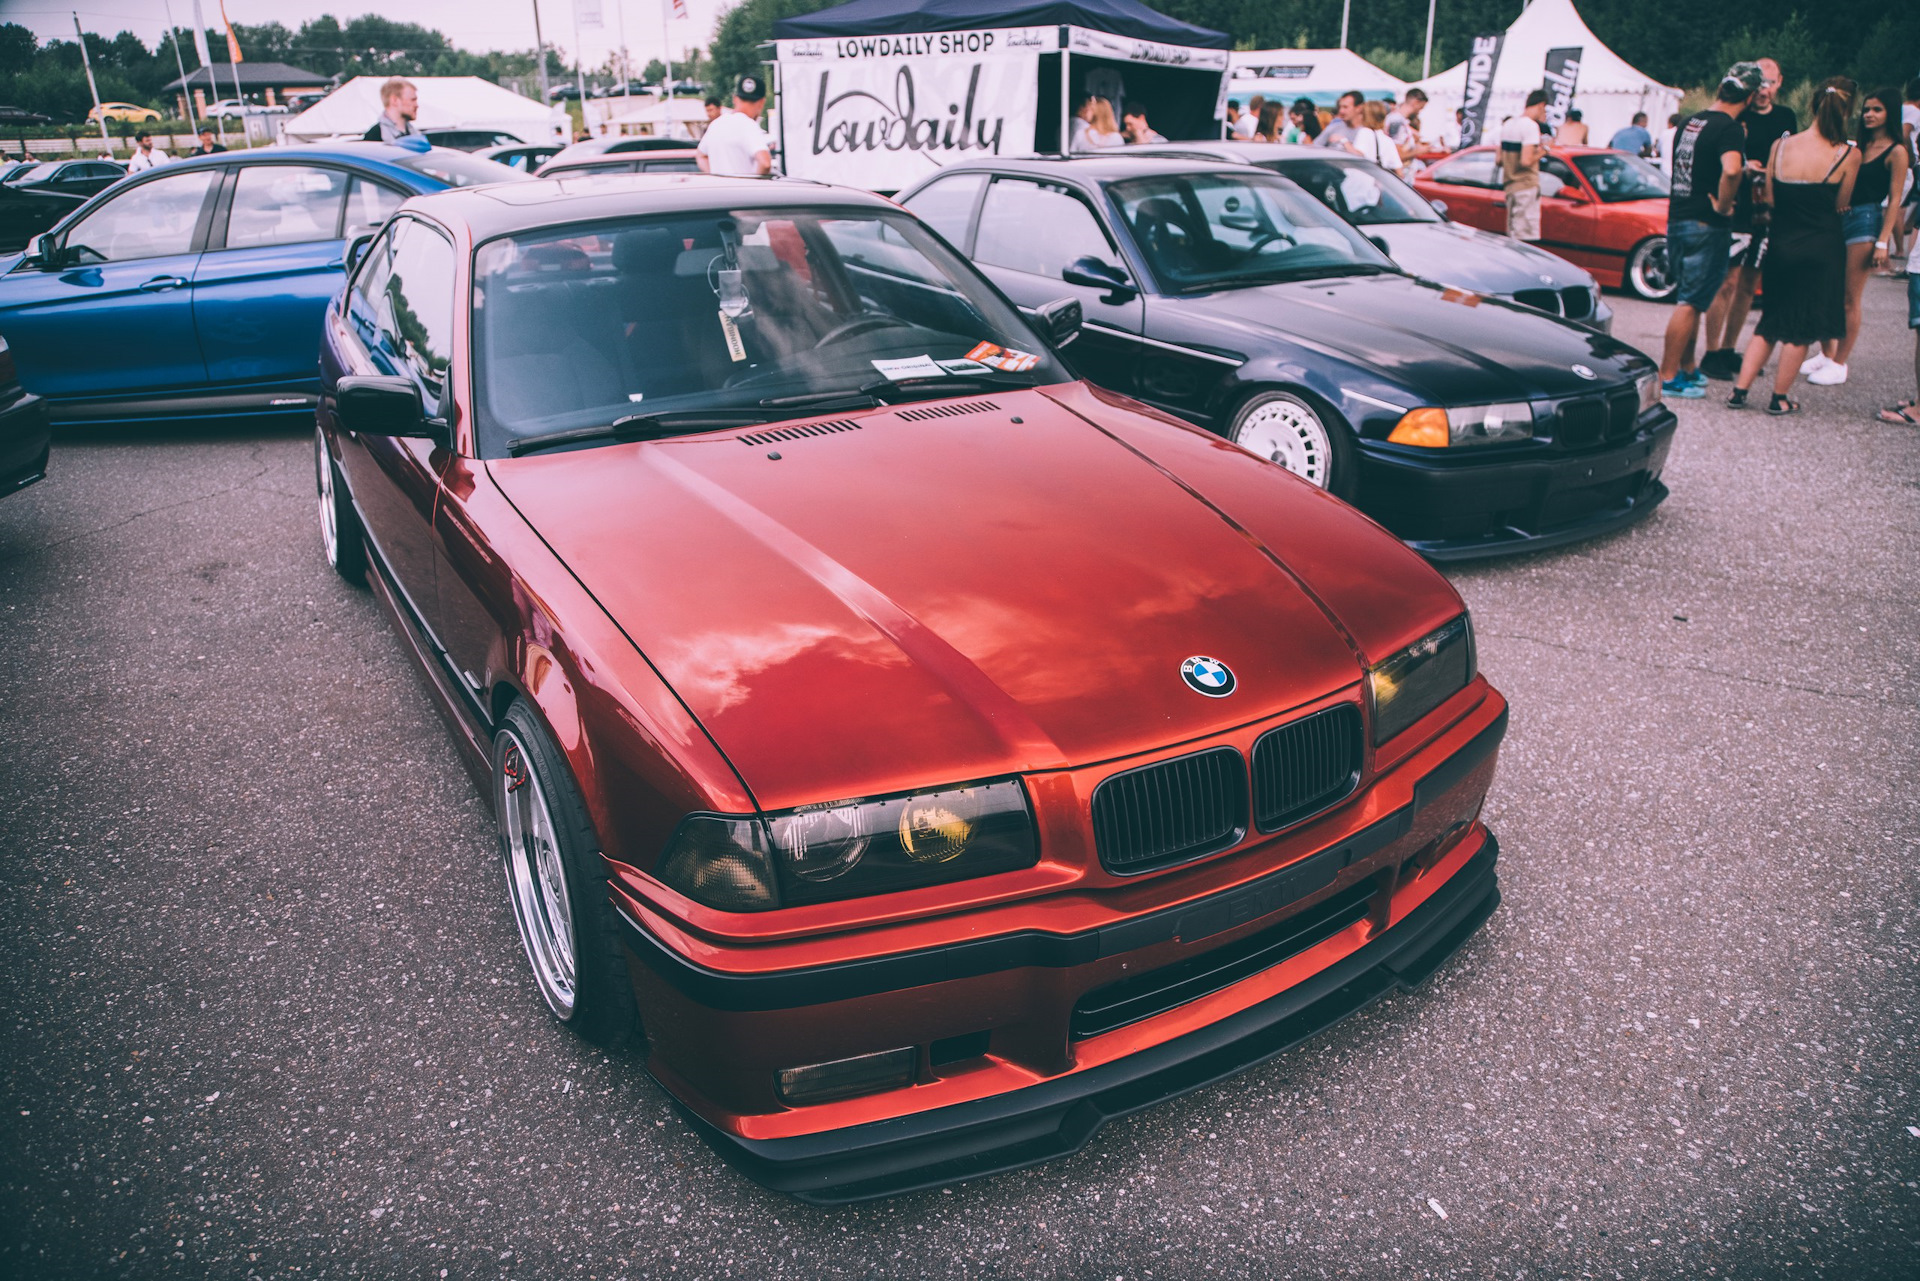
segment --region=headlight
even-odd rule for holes
[[[1368,669],[1368,691],[1372,709],[1374,743],[1378,746],[1403,731],[1472,681],[1477,671],[1470,616],[1463,615],[1404,650]]]
[[[1661,381],[1657,370],[1647,372],[1636,379],[1636,386],[1639,396],[1639,412],[1643,414],[1662,403]]]
[[[1527,401],[1444,409],[1428,407],[1408,411],[1388,436],[1389,442],[1433,448],[1507,442],[1530,439],[1533,435],[1533,409]]]
[[[659,864],[659,879],[699,902],[728,911],[755,911],[864,896],[976,877],[1033,865],[1038,859],[1037,837],[1024,789],[1018,780],[1003,780],[947,790],[813,806],[761,816],[691,815],[680,824]]]

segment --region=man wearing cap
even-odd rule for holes
[[[1760,206],[1764,204],[1767,167],[1776,141],[1798,131],[1795,112],[1775,100],[1783,78],[1777,61],[1764,57],[1755,60],[1763,79],[1739,120],[1746,139],[1746,163],[1731,223],[1732,232],[1750,236],[1746,250],[1730,270],[1704,320],[1705,352],[1698,367],[1710,378],[1732,381],[1740,371],[1739,338],[1760,281],[1768,242],[1768,225]],[[1814,361],[1802,369],[1811,375]]]
[[[728,176],[766,176],[771,172],[772,162],[767,135],[757,122],[764,108],[765,86],[756,76],[742,76],[734,95],[734,111],[720,116],[709,124],[698,145],[696,158],[702,172]]]
[[[1745,134],[1739,119],[1764,79],[1761,67],[1753,62],[1740,62],[1731,67],[1717,89],[1715,103],[1684,121],[1676,132],[1672,155],[1672,177],[1667,236],[1668,264],[1676,282],[1675,305],[1666,329],[1661,370],[1663,394],[1670,398],[1701,399],[1705,394],[1706,377],[1697,370],[1695,352],[1701,316],[1711,306],[1728,271],[1732,215],[1745,164]]]

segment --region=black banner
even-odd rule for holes
[[[1470,54],[1466,61],[1467,81],[1463,103],[1464,115],[1461,125],[1460,148],[1476,146],[1484,132],[1491,89],[1504,41],[1504,31],[1476,36],[1472,42]]]
[[[1543,134],[1556,135],[1564,123],[1574,97],[1583,48],[1553,48],[1547,52],[1544,69],[1543,88],[1548,95]]]

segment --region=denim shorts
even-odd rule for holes
[[[1731,233],[1727,227],[1713,227],[1698,221],[1687,220],[1668,223],[1668,264],[1676,283],[1675,303],[1688,305],[1703,313],[1710,307],[1729,269]]]
[[[1908,323],[1910,329],[1920,330],[1920,272],[1910,271],[1908,275],[1908,302],[1909,314]]]
[[[1845,211],[1842,216],[1843,239],[1847,245],[1875,242],[1883,224],[1885,207],[1883,202],[1870,206],[1856,206]]]

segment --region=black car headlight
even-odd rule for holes
[[[1638,398],[1639,413],[1644,414],[1662,403],[1661,379],[1655,369],[1642,374],[1635,381]]]
[[[1403,731],[1470,683],[1476,674],[1476,662],[1470,616],[1463,615],[1368,670],[1368,694],[1372,709],[1373,737],[1376,747]]]
[[[1430,448],[1456,447],[1529,440],[1534,434],[1534,408],[1529,401],[1447,408],[1422,407],[1406,412],[1388,436],[1389,442]]]
[[[811,806],[759,816],[696,814],[681,821],[660,862],[657,875],[669,886],[704,904],[727,911],[756,911],[865,896],[976,877],[1034,865],[1038,859],[1037,834],[1026,794],[1019,780],[1007,779],[944,790]]]

